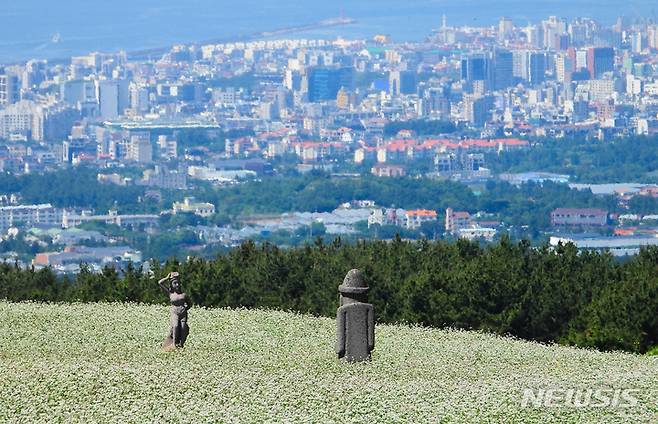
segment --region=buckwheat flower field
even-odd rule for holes
[[[190,311],[191,334],[184,350],[170,353],[161,352],[160,344],[168,328],[168,307],[127,304],[90,304],[52,305],[32,303],[13,304],[0,301],[0,422],[388,422],[658,422],[658,358],[619,353],[604,353],[545,345],[477,333],[401,326],[378,326],[372,364],[349,365],[338,362],[333,352],[335,332],[333,320],[279,312],[196,308]],[[559,405],[550,407],[522,404],[525,389],[633,389],[638,402],[633,406]]]

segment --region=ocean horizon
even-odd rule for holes
[[[449,25],[458,26],[464,25],[483,26],[494,25],[502,15],[511,17],[517,25],[525,25],[555,15],[568,18],[589,16],[609,26],[621,15],[633,18],[649,18],[657,16],[655,3],[645,0],[632,0],[624,3],[623,9],[617,1],[568,1],[564,0],[540,1],[501,0],[493,4],[482,0],[418,0],[410,3],[390,0],[340,0],[336,2],[306,1],[301,7],[296,0],[242,0],[240,9],[227,0],[149,0],[105,2],[76,0],[57,2],[41,0],[24,0],[4,5],[0,13],[0,63],[12,63],[33,59],[57,59],[99,51],[131,51],[165,47],[178,43],[191,43],[212,39],[237,39],[261,32],[308,25],[342,15],[357,20],[353,25],[314,28],[280,36],[288,38],[370,38],[377,34],[386,34],[396,41],[420,41],[440,26],[442,17],[445,13]]]

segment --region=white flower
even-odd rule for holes
[[[370,364],[347,365],[338,361],[333,350],[335,328],[333,320],[276,311],[211,309],[195,308],[190,313],[191,334],[184,350],[164,354],[159,347],[168,329],[167,307],[129,304],[80,304],[60,305],[0,303],[0,422],[366,422],[558,422],[655,422],[657,417],[655,377],[658,373],[658,358],[620,353],[606,353],[533,343],[474,332],[380,325],[376,332],[377,344]],[[629,388],[638,390],[639,404],[632,408],[522,408],[524,389],[585,389],[589,388]]]

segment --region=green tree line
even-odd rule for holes
[[[640,196],[630,201],[627,209],[623,209],[612,196],[595,196],[589,191],[571,190],[567,185],[548,182],[541,184],[525,184],[519,187],[498,181],[490,181],[481,188],[472,189],[460,183],[426,178],[377,178],[368,174],[355,178],[335,178],[323,172],[303,176],[268,177],[228,187],[218,188],[206,183],[200,183],[194,188],[185,192],[162,190],[162,202],[144,201],[144,187],[104,185],[97,182],[95,170],[81,167],[51,173],[20,176],[0,175],[0,192],[21,194],[24,203],[51,203],[57,207],[90,207],[103,214],[110,208],[116,208],[122,213],[155,213],[171,208],[172,202],[182,200],[184,196],[195,196],[198,200],[213,203],[217,213],[208,219],[191,216],[163,216],[160,222],[162,229],[175,232],[189,225],[240,225],[243,217],[256,214],[279,214],[293,211],[330,212],[343,203],[355,200],[372,200],[382,207],[437,210],[441,216],[446,207],[471,212],[486,211],[510,227],[509,233],[516,239],[528,238],[536,242],[542,240],[544,232],[550,229],[550,212],[557,207],[592,207],[614,212],[652,214],[658,210],[658,200]],[[150,257],[168,257],[177,247],[167,248],[169,239],[150,247],[146,233],[134,232],[129,238]]]
[[[198,200],[213,203],[216,207],[216,215],[206,219],[191,217],[163,217],[161,224],[164,230],[198,224],[217,225],[238,224],[244,216],[256,214],[277,214],[294,211],[326,212],[334,210],[340,204],[355,200],[374,200],[379,206],[409,209],[423,208],[442,212],[448,207],[473,213],[483,211],[494,214],[496,218],[517,229],[526,228],[520,232],[515,230],[510,233],[519,239],[523,237],[540,241],[543,232],[550,229],[550,211],[560,207],[585,208],[600,208],[610,212],[648,214],[658,213],[658,200],[641,196],[628,201],[628,209],[622,208],[612,196],[595,196],[589,191],[572,190],[567,185],[548,182],[541,184],[528,183],[518,187],[501,181],[490,181],[480,189],[474,190],[460,183],[426,178],[377,178],[368,174],[355,178],[335,178],[327,174],[319,173],[303,176],[268,177],[228,187],[218,188],[206,183],[200,183],[194,188],[185,192],[161,190],[163,197],[161,202],[143,201],[144,187],[104,185],[97,182],[96,171],[83,167],[50,173],[20,176],[0,175],[0,192],[21,194],[24,203],[51,203],[57,207],[90,207],[101,213],[115,207],[122,213],[154,213],[171,208],[172,202],[182,200],[184,196],[195,196]]]
[[[414,132],[420,136],[431,136],[452,133],[456,131],[456,127],[452,122],[448,121],[433,120],[419,119],[420,120],[393,121],[386,124],[384,128],[384,135],[388,137],[394,136],[402,130],[409,130]]]
[[[526,242],[514,243],[504,237],[499,243],[485,247],[463,240],[452,243],[423,241],[411,242],[397,238],[391,242],[361,242],[349,244],[337,240],[324,244],[320,238],[313,245],[292,249],[282,249],[266,244],[247,243],[211,260],[191,258],[184,262],[152,263],[153,277],[132,266],[119,273],[109,268],[97,275],[84,268],[77,277],[59,277],[51,270],[23,270],[11,264],[0,264],[0,297],[12,301],[94,302],[119,301],[162,303],[166,300],[154,281],[174,269],[181,273],[185,289],[196,304],[209,307],[275,308],[332,317],[337,306],[337,287],[348,270],[354,268],[362,269],[371,288],[370,296],[379,322],[404,322],[441,327],[447,326],[513,335],[526,339],[598,348],[604,350],[619,349],[634,352],[645,352],[658,344],[658,248],[649,248],[627,261],[616,261],[609,253],[579,252],[573,245],[533,248]]]
[[[40,174],[15,175],[9,174],[0,174],[0,193],[20,193],[23,204],[51,203],[56,207],[89,207],[94,208],[103,213],[117,205],[121,211],[135,212],[139,204],[139,200],[145,190],[142,186],[119,186],[111,184],[102,184],[98,182],[97,177],[98,171],[89,167],[80,166],[75,168]]]
[[[658,137],[642,137],[638,136],[608,141],[588,141],[580,139],[550,139],[534,142],[530,149],[506,152],[500,155],[494,154],[488,155],[487,163],[495,173],[507,172],[545,171],[571,175],[574,181],[589,183],[641,182],[658,183]]]
[[[436,180],[427,178],[377,178],[369,175],[353,179],[335,178],[325,175],[315,175],[308,177],[270,178],[259,181],[250,181],[240,185],[218,190],[207,186],[194,192],[196,197],[216,204],[218,215],[234,217],[253,214],[282,213],[292,211],[328,212],[345,202],[368,199],[384,207],[397,207],[407,209],[424,208],[441,212],[450,207],[456,210],[464,210],[472,213],[482,211],[492,213],[509,224],[518,226],[528,225],[537,233],[550,228],[550,212],[557,207],[595,207],[611,211],[622,211],[613,197],[594,196],[590,191],[571,190],[567,185],[548,182],[541,184],[525,184],[519,187],[503,182],[490,181],[477,196],[469,187],[456,182]],[[632,204],[629,212],[634,212],[636,204]],[[641,209],[649,209],[650,205]]]

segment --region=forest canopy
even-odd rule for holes
[[[463,240],[452,243],[423,241],[411,242],[398,238],[391,242],[363,242],[347,244],[337,240],[327,244],[318,239],[315,244],[293,249],[281,249],[271,245],[249,242],[209,261],[193,257],[184,262],[152,263],[152,278],[141,269],[130,266],[119,272],[109,267],[97,275],[85,268],[77,277],[58,277],[51,269],[27,270],[8,264],[0,264],[0,298],[12,301],[92,302],[119,301],[158,303],[165,302],[155,282],[169,271],[179,270],[185,288],[196,304],[211,307],[273,308],[332,317],[336,309],[337,287],[348,270],[356,268],[362,269],[371,288],[370,300],[375,306],[378,321],[415,323],[427,326],[465,328],[512,335],[526,339],[610,350],[617,349],[644,353],[658,344],[658,248],[649,248],[625,262],[618,262],[609,253],[579,252],[574,245],[533,248],[526,242],[514,243],[504,237],[499,243],[485,247]]]

